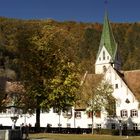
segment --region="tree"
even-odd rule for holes
[[[6,80],[4,71],[0,70],[0,113],[2,109],[3,110],[5,106],[5,105],[6,91],[5,93]],[[3,74],[4,72],[4,76]]]
[[[109,115],[113,113],[114,113],[115,109],[115,99],[112,95],[113,91],[113,87],[112,86],[109,82],[104,80],[102,75],[88,74],[90,75],[87,75],[86,79],[82,86],[82,102],[86,102],[85,103],[87,107],[86,111],[92,113],[92,134],[93,132],[94,119],[93,116],[94,116],[96,112],[101,111],[103,109],[105,109],[108,113]],[[83,94],[86,95],[84,98]]]
[[[39,128],[40,126],[40,108],[47,110],[53,107],[63,110],[70,106],[72,106],[76,98],[76,93],[78,89],[79,85],[78,75],[77,72],[76,67],[74,63],[69,56],[71,53],[69,49],[69,55],[65,55],[68,54],[67,50],[72,43],[69,42],[70,40],[68,33],[56,27],[52,27],[48,26],[42,28],[38,24],[38,28],[31,28],[23,29],[21,33],[17,35],[18,39],[17,53],[19,54],[18,61],[19,69],[20,69],[19,73],[20,77],[19,78],[22,82],[24,86],[28,96],[32,99],[34,99],[34,107],[36,110],[36,127]]]

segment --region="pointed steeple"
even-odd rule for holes
[[[105,14],[104,20],[102,33],[100,43],[98,52],[95,64],[95,73],[98,74],[105,73],[107,69],[111,66],[115,69],[118,70],[122,69],[121,68],[121,62],[119,52],[117,46],[117,44],[114,38],[110,23],[108,18],[107,11]]]
[[[101,37],[99,49],[97,57],[98,57],[99,54],[103,46],[105,47],[112,58],[112,62],[115,58],[117,49],[117,45],[114,38],[112,30],[110,24],[108,17],[107,11],[105,14],[104,20],[103,29]]]

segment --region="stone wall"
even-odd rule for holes
[[[0,130],[0,140],[21,140],[21,131],[19,130]]]

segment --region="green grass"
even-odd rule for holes
[[[39,139],[43,138],[46,138],[50,140],[126,140],[124,139],[128,140],[126,139],[130,140],[128,139],[133,140],[140,140],[140,136],[129,136],[128,138],[125,136],[119,136],[103,135],[95,135],[85,134],[81,135],[77,134],[79,135],[74,134],[76,135],[70,134],[51,134],[43,133],[39,133],[37,134],[30,134],[29,137],[32,138],[41,138]]]

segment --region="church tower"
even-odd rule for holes
[[[115,69],[118,70],[120,70],[121,66],[121,63],[119,55],[118,50],[117,44],[114,38],[114,37],[111,27],[108,17],[107,13],[105,13],[105,15],[104,20],[102,33],[99,47],[95,64],[95,74],[101,74],[105,73],[107,69],[108,69],[110,65],[111,66]]]

